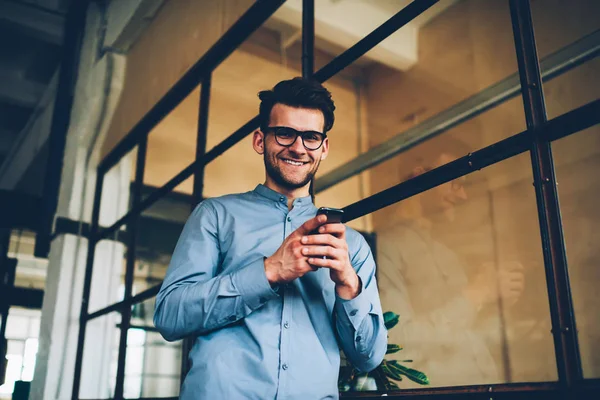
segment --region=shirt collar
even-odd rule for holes
[[[273,201],[282,203],[287,205],[287,198],[286,196],[275,191],[267,187],[262,184],[258,184],[254,190],[254,192],[261,196]],[[293,204],[294,206],[299,205],[312,205],[312,199],[310,195],[306,197],[298,198],[294,200]]]

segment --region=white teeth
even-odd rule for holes
[[[305,163],[300,162],[297,162],[289,160],[288,161],[287,159],[283,161],[285,162],[292,165],[299,166],[303,165]]]

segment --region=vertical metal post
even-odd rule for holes
[[[312,78],[314,71],[314,29],[315,7],[314,0],[303,0],[302,17],[302,76],[305,78]]]
[[[547,120],[539,64],[538,60],[529,0],[510,0],[510,8],[523,98],[528,129],[532,136],[531,155],[542,242],[554,342],[559,380],[564,389],[570,388],[578,380],[582,378],[581,366],[570,287],[566,255],[552,154],[550,144],[543,136],[543,129]]]
[[[302,75],[303,79],[312,78],[314,73],[314,29],[315,7],[314,0],[303,0],[302,15]],[[309,193],[314,203],[314,177],[309,184]]]
[[[126,361],[128,330],[129,332],[132,309],[132,305],[127,305],[121,310],[120,338],[117,365],[116,381],[114,395],[114,399],[120,400],[124,398],[124,385]],[[124,299],[126,300],[132,297],[132,290],[134,278],[134,271],[136,256],[137,232],[137,226],[140,215],[135,215],[131,220],[127,227],[127,237],[125,286]],[[141,141],[138,148],[136,163],[136,172],[132,195],[133,199],[132,203],[134,208],[140,205],[143,183],[146,158],[148,137],[144,136]]]
[[[72,394],[72,400],[78,400],[79,394],[83,356],[84,342],[86,331],[91,283],[96,246],[98,242],[97,235],[99,228],[99,218],[101,202],[101,197],[105,172],[99,168],[97,174],[96,181],[90,234],[88,242],[88,250],[86,262],[86,266],[82,296],[79,323],[79,330],[75,363],[74,376]]]
[[[205,155],[208,130],[209,109],[211,89],[212,74],[208,74],[202,82],[200,94],[198,123],[197,134],[196,161]],[[191,206],[192,210],[203,200],[204,179],[205,166],[201,165],[194,171],[193,198]],[[194,337],[188,337],[183,340],[182,349],[181,372],[180,380],[182,384],[190,368],[189,353],[193,347]]]
[[[51,232],[53,227],[54,216],[57,209],[66,141],[74,96],[81,47],[83,40],[87,11],[89,0],[72,1],[67,14],[58,85],[48,141],[49,145],[49,152],[43,190],[42,214],[39,230],[37,234],[34,252],[36,257],[47,258],[49,253]]]

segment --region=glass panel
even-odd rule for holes
[[[293,14],[287,22],[283,22],[273,16],[213,71],[207,145],[208,151],[224,140],[257,115],[259,110],[258,91],[270,89],[279,81],[301,75],[300,55],[294,52],[289,53],[289,48],[300,39],[301,16]],[[235,146],[209,164],[204,172],[206,177],[204,195],[209,198],[225,194],[244,192],[253,189],[257,184],[264,182],[264,168],[261,156],[257,155],[252,148],[252,133]]]
[[[352,65],[360,66],[362,79],[355,80],[359,104],[358,113],[350,113],[347,109],[336,113],[336,121],[343,121],[347,125],[354,121],[363,138],[361,146],[352,153],[347,140],[349,128],[347,126],[330,134],[331,158],[343,152],[343,161],[339,163],[324,163],[323,170],[334,164],[339,167],[363,152],[390,142],[409,137],[417,142],[427,140],[422,146],[444,147],[447,143],[457,140],[467,144],[458,154],[462,155],[497,142],[526,129],[521,97],[515,97],[431,139],[431,128],[443,127],[452,117],[475,111],[482,101],[488,101],[513,86],[505,83],[494,89],[487,88],[510,77],[518,85],[517,67],[508,2],[474,1],[466,0],[461,2],[441,1],[424,13],[412,26],[415,36],[413,60],[407,64],[379,57],[375,53],[383,48],[385,40]],[[360,199],[396,184],[403,179],[406,172],[394,165],[391,171],[379,166],[363,173],[361,178],[352,177]],[[335,186],[317,196],[327,199],[326,203],[354,202],[353,196],[346,196],[346,191]],[[354,228],[363,229],[371,226],[368,217],[366,222],[355,222]],[[472,102],[470,108],[459,104],[470,98]],[[404,152],[399,158],[406,160],[412,158]],[[336,143],[345,143],[343,150],[336,147]],[[428,122],[433,118],[439,118],[435,124]],[[460,111],[447,111],[457,106]],[[375,8],[378,2],[369,5]],[[388,40],[398,40],[392,36]]]
[[[99,223],[101,227],[108,227],[112,225],[125,215],[130,209],[131,184],[130,183],[135,177],[135,165],[137,157],[137,145],[129,152],[114,166],[105,174],[102,189]]]
[[[576,42],[589,35],[593,35],[597,38],[599,34],[600,24],[600,1],[574,0],[569,2],[553,1],[535,1],[531,3],[538,55],[542,60],[549,55],[567,47],[574,46],[582,47]],[[554,79],[544,83],[544,93],[549,118],[553,118],[598,98],[600,91],[600,83],[597,78],[597,72],[600,68],[600,60],[595,58],[582,65]],[[597,45],[599,39],[594,40],[587,40],[588,46]]]
[[[18,259],[15,276],[15,286],[40,289],[44,289],[45,285],[48,262],[47,259],[38,258],[34,256],[35,236],[35,232],[24,230],[12,230],[10,238],[10,243],[7,257]]]
[[[127,242],[126,224],[108,239],[100,241],[96,246],[94,264],[91,282],[91,290],[88,311],[92,313],[113,304],[123,300],[125,292],[124,283],[126,268]]]
[[[200,87],[198,87],[159,123],[149,134],[143,183],[146,187],[143,192],[142,199],[152,193],[155,189],[163,186],[194,161],[196,157],[197,129],[199,106]],[[181,184],[178,190],[193,193],[193,180],[187,180],[185,185]],[[136,175],[132,174],[132,183]],[[135,164],[132,169],[135,171]]]
[[[134,286],[132,292],[135,295],[161,283],[166,273],[171,257],[183,228],[192,210],[192,198],[193,176],[182,183],[172,192],[160,199],[147,210],[143,212],[138,224],[138,231],[136,251],[136,263],[134,273]]]
[[[383,310],[399,314],[399,323],[389,331],[389,344],[400,344],[403,350],[386,356],[386,360],[396,362],[427,374],[431,387],[518,382],[553,381],[557,376],[542,254],[529,155],[525,153],[435,188],[374,213],[373,223],[376,236],[379,286]],[[405,179],[441,165],[455,158],[449,149],[438,153],[437,159],[429,158],[410,169],[400,169]],[[422,387],[406,378],[401,382],[396,382],[401,389]],[[373,382],[364,382],[369,388]]]
[[[600,222],[600,212],[597,201],[600,194],[600,179],[597,173],[600,168],[600,125],[588,129],[557,141],[552,144],[559,193],[563,227],[566,246],[568,264],[584,378],[600,378],[600,322],[598,318],[598,304],[600,304],[600,295],[597,289],[597,284],[600,280],[600,239],[597,228]]]
[[[82,399],[97,399],[112,398],[115,388],[120,329],[117,327],[121,320],[121,313],[113,312],[87,322],[86,333],[84,340],[84,349],[82,365],[81,381],[79,397]]]
[[[175,397],[179,395],[181,364],[181,341],[173,342],[166,342],[153,326],[153,319],[155,299],[154,298],[133,306],[132,327],[129,331],[125,383],[125,398],[153,397]]]

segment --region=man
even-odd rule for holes
[[[485,263],[478,271],[474,278],[470,280],[467,266],[453,247],[446,244],[440,239],[440,233],[446,231],[454,238],[464,227],[456,224],[456,208],[468,200],[463,177],[450,182],[445,183],[398,204],[397,214],[399,221],[391,227],[378,231],[378,258],[382,298],[385,305],[400,315],[400,322],[392,334],[392,341],[400,341],[405,349],[401,357],[413,359],[415,367],[428,375],[432,386],[447,386],[497,383],[502,379],[485,337],[476,329],[476,320],[484,307],[491,307],[493,316],[498,316],[497,304],[500,300],[506,306],[514,305],[522,293],[524,285],[523,266],[517,261],[499,264],[496,272],[493,263]],[[461,143],[448,137],[439,140],[442,147],[435,158],[415,167],[407,178],[412,178],[452,161],[460,156],[469,152]]]
[[[340,224],[325,224],[326,216],[318,216],[309,194],[309,185],[323,159],[328,156],[329,142],[326,134],[333,125],[335,108],[329,92],[318,83],[296,78],[278,83],[271,91],[260,92],[260,129],[253,135],[253,149],[264,158],[266,180],[253,191],[204,200],[192,213],[179,239],[163,284],[157,298],[154,323],[166,340],[176,340],[193,335],[195,339],[190,355],[192,365],[181,389],[181,399],[336,399],[341,347],[349,360],[362,371],[370,371],[379,365],[386,351],[387,339],[375,277],[375,265],[368,245],[359,233]]]

